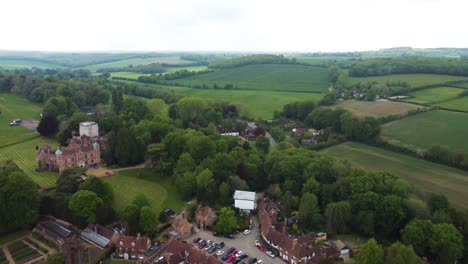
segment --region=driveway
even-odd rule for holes
[[[241,233],[235,235],[236,239],[230,239],[223,237],[217,237],[213,236],[213,232],[209,231],[203,230],[185,239],[187,242],[195,247],[196,244],[193,243],[193,239],[199,237],[205,240],[210,240],[214,241],[218,243],[223,242],[225,243],[225,247],[220,250],[225,251],[231,247],[234,247],[238,250],[242,251],[250,257],[243,260],[246,264],[252,258],[254,257],[260,260],[261,259],[266,264],[282,264],[286,263],[277,257],[273,258],[266,255],[266,253],[261,251],[255,246],[254,241],[256,240],[260,240],[260,235],[258,226],[258,219],[256,216],[252,216],[253,226],[251,233],[248,235],[244,235]],[[207,254],[206,251],[202,250]]]

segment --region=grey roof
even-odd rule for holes
[[[170,235],[174,237],[175,237],[181,234],[179,233],[181,232],[175,231],[177,230],[173,230],[169,232]]]
[[[244,200],[255,201],[255,199],[256,193],[254,192],[244,191],[236,190],[234,194],[234,199],[240,200]]]
[[[97,123],[92,121],[88,121],[86,122],[82,122],[81,121],[80,126],[87,126],[85,127],[90,126],[95,124]]]
[[[88,228],[85,228],[81,233],[81,235],[83,238],[88,240],[103,248],[107,246],[110,241],[110,240],[94,232]]]
[[[71,231],[64,227],[60,225],[53,221],[48,221],[45,225],[45,227],[53,231],[63,237],[68,237],[71,233]]]

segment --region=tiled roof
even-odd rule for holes
[[[47,221],[44,226],[48,229],[54,232],[63,237],[67,237],[71,234],[71,230],[68,229],[60,225],[53,221]]]
[[[218,264],[223,263],[214,256],[210,255],[205,255],[204,253],[197,250],[192,246],[188,244],[181,241],[175,239],[171,239],[160,251],[157,257],[164,256],[164,263],[174,264],[178,264],[184,261],[186,261],[191,264]]]
[[[100,235],[92,230],[88,228],[87,228],[83,230],[80,235],[85,239],[103,248],[107,246],[109,244],[110,240]]]

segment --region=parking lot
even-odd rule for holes
[[[193,239],[199,237],[204,240],[211,240],[217,243],[224,242],[225,246],[220,250],[227,251],[230,247],[234,247],[238,250],[242,251],[250,257],[243,260],[246,264],[252,258],[262,259],[264,264],[285,264],[281,259],[277,257],[273,258],[269,257],[266,253],[261,251],[255,246],[254,241],[256,240],[260,240],[260,236],[258,224],[258,219],[255,217],[251,217],[253,223],[253,227],[250,234],[245,235],[241,232],[235,235],[235,239],[230,239],[223,237],[217,237],[213,235],[213,232],[209,231],[203,230],[191,236],[186,239],[187,242],[195,247],[206,254],[209,254],[204,250],[200,250],[197,244],[193,243]]]

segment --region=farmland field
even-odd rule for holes
[[[3,162],[7,160],[13,160],[27,175],[31,177],[33,181],[37,183],[40,187],[49,188],[54,186],[59,173],[51,172],[36,172],[37,165],[36,160],[36,147],[40,147],[44,142],[47,143],[53,147],[57,147],[57,142],[49,139],[43,138],[36,138],[31,140],[30,140],[10,146],[0,148],[0,162]]]
[[[226,84],[231,84],[241,89],[277,91],[306,92],[326,92],[329,86],[327,69],[319,67],[287,64],[258,64],[219,70],[217,71],[175,80],[173,82],[178,84],[189,85],[201,85],[205,84],[211,86],[215,84],[222,86]]]
[[[143,193],[148,199],[153,208],[155,209],[158,214],[163,208],[170,208],[180,213],[180,212],[184,205],[179,193],[172,181],[173,178],[166,176],[162,176],[149,170],[142,169],[122,171],[117,175],[105,178],[103,179],[113,187],[116,198],[113,205],[117,212],[121,211],[132,202],[138,193]]]
[[[109,74],[112,76],[110,77],[117,77],[133,79],[137,80],[139,76],[149,76],[152,74],[145,74],[133,72],[113,72]]]
[[[49,68],[53,69],[58,68],[64,68],[63,66],[56,64],[39,61],[34,60],[30,60],[24,59],[25,60],[19,59],[0,59],[0,68],[10,69],[23,68],[30,68],[34,67],[41,68]]]
[[[430,104],[436,102],[450,99],[455,97],[466,89],[461,88],[447,87],[438,87],[436,88],[426,89],[407,94],[412,97],[404,100],[404,101],[417,103],[422,104]]]
[[[202,89],[180,88],[182,89],[175,88],[174,91],[179,94],[196,97],[214,99],[219,99],[226,100],[237,106],[241,114],[258,119],[272,119],[275,110],[280,111],[285,104],[296,101],[309,100],[317,101],[322,98],[323,94],[311,93],[305,93],[265,91],[233,90],[210,90]]]
[[[435,104],[434,106],[442,107],[444,108],[457,110],[464,111],[468,111],[468,97],[465,96],[465,97],[458,98],[451,100]]]
[[[401,115],[406,113],[411,110],[415,110],[422,107],[417,105],[405,103],[390,101],[371,101],[346,100],[344,101],[340,101],[335,105],[331,107],[336,108],[342,108],[351,111],[355,115],[361,117],[369,116],[378,117],[383,117],[391,115]]]
[[[439,192],[445,194],[451,203],[458,207],[464,208],[468,208],[467,197],[466,191],[468,187],[468,172],[433,163],[401,154],[357,143],[344,143],[324,150],[323,152],[339,159],[347,160],[354,165],[373,170],[383,170],[388,171],[408,181],[417,190],[425,193],[432,192]]]
[[[0,96],[0,148],[3,146],[20,142],[31,139],[40,135],[36,132],[31,131],[21,126],[10,126],[9,123],[15,119],[32,119],[39,120],[42,109],[41,105],[30,102],[23,97],[2,93]]]
[[[439,145],[448,148],[453,151],[463,152],[468,154],[468,140],[465,139],[468,134],[468,114],[466,113],[437,110],[417,114],[386,124],[382,126],[381,137],[393,144],[419,151],[425,150],[435,145]]]
[[[140,58],[136,58],[121,60],[105,63],[89,65],[81,68],[86,69],[91,71],[95,71],[101,68],[109,68],[126,67],[130,65],[144,65],[154,63],[161,63],[177,65],[180,64],[187,64],[194,63],[191,61],[183,60],[176,56],[170,56],[166,57],[158,57]]]
[[[454,81],[463,80],[468,80],[468,77],[452,76],[447,75],[425,74],[395,74],[393,75],[380,76],[364,77],[350,77],[345,81],[350,85],[355,84],[359,82],[372,82],[374,81],[382,83],[386,83],[387,81],[396,82],[405,82],[412,86],[410,88],[415,88],[421,86],[429,85],[434,84],[441,84]]]

